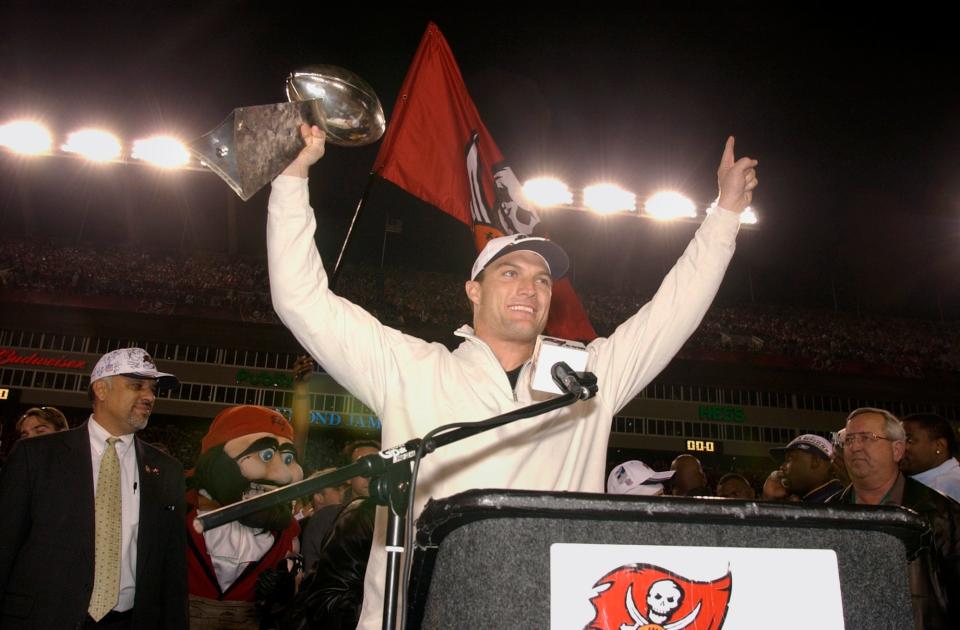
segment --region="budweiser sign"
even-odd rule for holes
[[[89,361],[77,359],[71,359],[64,356],[45,356],[39,355],[35,352],[28,354],[18,354],[17,351],[11,348],[0,348],[0,365],[26,365],[42,367],[49,367],[63,369],[85,369]]]

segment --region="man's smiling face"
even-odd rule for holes
[[[97,394],[98,398],[95,414],[97,421],[113,435],[124,435],[145,429],[156,400],[157,388],[157,380],[152,378],[138,378],[122,375],[117,375],[97,380],[92,386]]]
[[[500,257],[485,268],[481,281],[469,281],[466,285],[467,294],[474,306],[474,327],[477,337],[486,340],[509,342],[533,343],[546,326],[552,292],[552,281],[549,269],[541,256],[531,251],[521,250]]]

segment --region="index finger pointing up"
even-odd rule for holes
[[[727,139],[723,154],[721,160],[721,168],[728,168],[733,166],[735,162],[734,152],[735,138],[730,135]]]

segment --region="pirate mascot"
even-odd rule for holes
[[[192,629],[271,627],[270,609],[293,596],[295,564],[291,559],[299,552],[299,528],[287,504],[276,505],[198,535],[191,525],[195,516],[303,479],[303,472],[295,454],[292,426],[281,414],[263,407],[239,406],[228,408],[217,415],[201,443],[201,453],[188,485],[186,525],[188,533],[188,575]]]

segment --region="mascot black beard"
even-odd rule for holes
[[[283,503],[197,535],[192,526],[194,516],[303,479],[303,472],[293,445],[293,430],[289,422],[276,411],[256,406],[239,406],[226,409],[215,418],[201,444],[201,453],[188,484],[188,567],[191,628],[195,630],[213,628],[273,628],[271,612],[292,598],[299,550],[299,527],[292,515],[291,506]]]

